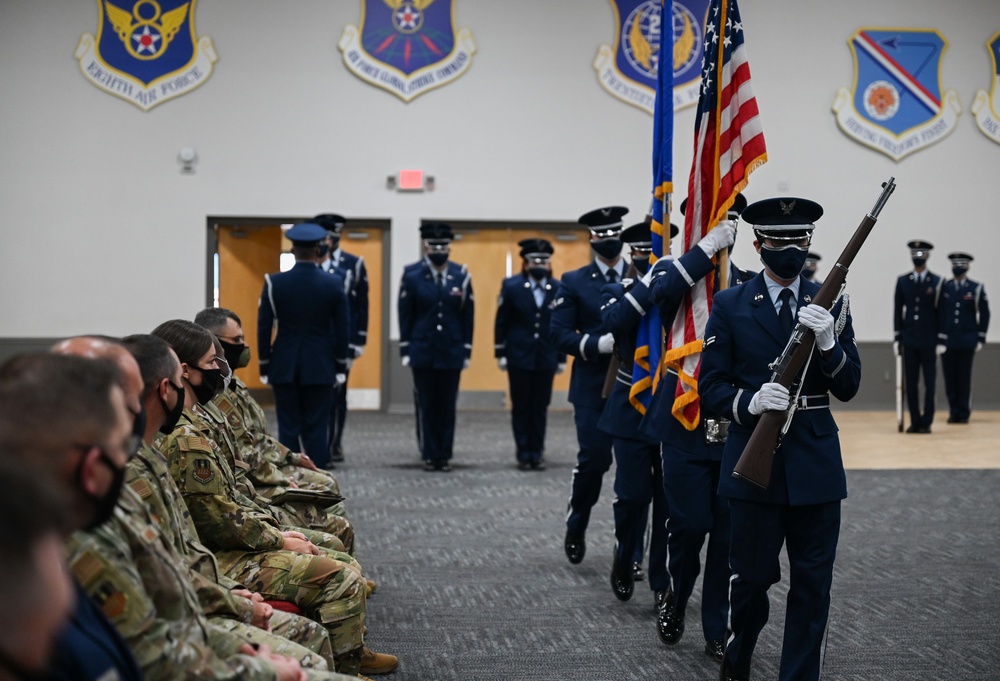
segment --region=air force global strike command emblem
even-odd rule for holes
[[[889,156],[897,161],[908,155],[942,139],[955,128],[962,107],[953,89],[943,93],[940,81],[941,60],[948,43],[936,30],[862,28],[855,33],[849,42],[855,63],[855,82],[852,92],[842,87],[838,92],[833,105],[838,124],[844,133],[861,143]]]
[[[995,142],[1000,143],[1000,32],[997,32],[987,44],[992,64],[991,78],[992,82],[990,95],[982,90],[978,90],[971,109],[979,128],[984,134]]]
[[[195,33],[194,20],[196,0],[98,0],[99,15],[97,37],[87,34],[82,35],[75,54],[84,76],[96,86],[147,111],[157,105],[192,90],[206,81],[217,58],[211,38],[204,36],[198,40]]]
[[[658,70],[661,59],[660,50],[661,30],[672,30],[673,54],[665,57],[666,63],[672,65],[674,82],[674,111],[697,103],[699,93],[704,47],[704,29],[709,0],[673,0],[670,23],[663,22],[661,0],[610,0],[615,18],[615,46],[601,45],[593,63],[602,87],[613,96],[653,114]]]
[[[347,68],[361,79],[391,92],[407,102],[426,91],[446,84],[466,73],[476,48],[471,31],[466,27],[456,32],[454,18],[455,0],[362,0],[362,16],[359,28],[349,24],[345,27],[338,45]]]

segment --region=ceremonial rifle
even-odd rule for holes
[[[774,455],[780,444],[781,436],[788,430],[796,408],[794,400],[786,410],[765,411],[761,415],[732,473],[733,477],[766,489],[770,481]],[[846,276],[853,261],[875,224],[882,209],[895,188],[894,176],[882,185],[882,192],[872,209],[864,218],[811,303],[831,310],[840,298],[846,282]],[[790,389],[796,382],[803,367],[812,354],[815,341],[814,332],[798,322],[783,352],[770,366],[773,372],[770,382],[776,382]]]

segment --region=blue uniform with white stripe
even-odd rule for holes
[[[940,331],[938,343],[948,348],[941,357],[945,389],[950,408],[949,423],[967,423],[971,413],[971,390],[973,357],[980,345],[985,343],[990,317],[988,298],[982,284],[966,278],[961,280],[951,279],[943,284],[940,301]]]
[[[842,301],[831,312],[837,322],[834,345],[825,358],[817,349],[806,367],[796,413],[774,456],[771,483],[766,491],[731,476],[758,419],[748,411],[753,396],[771,377],[770,363],[782,353],[788,338],[782,334],[775,305],[761,272],[748,283],[716,294],[706,329],[699,384],[702,402],[709,410],[732,421],[723,454],[719,493],[729,499],[732,524],[730,562],[733,573],[730,584],[730,637],[726,655],[727,663],[738,669],[749,667],[757,638],[769,615],[768,588],[780,580],[779,553],[785,544],[791,573],[779,677],[782,681],[818,679],[821,647],[828,618],[834,560],[839,536],[841,500],[848,495],[837,426],[829,409],[830,394],[843,402],[852,399],[860,386],[861,366],[849,313],[841,314]],[[810,303],[820,287],[800,276],[796,310]]]
[[[933,421],[935,409],[936,374],[937,357],[935,352],[939,331],[940,317],[938,307],[943,279],[926,269],[921,275],[914,271],[900,276],[897,280],[894,297],[894,339],[899,345],[903,356],[906,396],[912,426],[929,429]],[[922,372],[925,386],[922,414],[919,393],[919,380]]]

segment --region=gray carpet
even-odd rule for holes
[[[582,565],[570,566],[562,551],[564,513],[576,450],[571,414],[551,414],[546,472],[516,471],[508,415],[501,413],[460,413],[452,473],[424,473],[416,451],[413,417],[359,412],[349,416],[345,445],[348,462],[337,469],[360,540],[359,558],[380,587],[369,603],[369,644],[402,659],[393,681],[563,679],[716,680],[719,668],[703,654],[697,589],[688,612],[687,632],[680,644],[670,649],[658,641],[648,583],[639,583],[632,601],[620,604],[610,592],[612,468],[588,531],[588,553]],[[843,681],[882,679],[999,679],[1000,667],[992,657],[1000,646],[1000,544],[999,471],[850,471],[850,496],[845,505],[823,679]],[[762,635],[753,664],[752,679],[776,679],[787,583],[772,588],[771,620]]]

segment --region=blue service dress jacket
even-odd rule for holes
[[[939,335],[938,344],[944,345],[950,350],[974,350],[979,343],[985,343],[990,317],[988,298],[981,283],[966,278],[960,282],[954,279],[949,280],[942,285],[939,309]]]
[[[398,301],[398,313],[400,329],[400,352],[402,357],[409,357],[409,367],[416,368],[462,370],[465,360],[471,359],[474,321],[474,298],[471,279],[466,267],[449,261],[445,270],[445,285],[437,284],[431,267],[425,260],[405,267],[400,285]]]
[[[673,416],[672,411],[677,382],[677,372],[667,371],[660,379],[640,428],[647,437],[659,442],[670,443],[672,447],[698,460],[721,460],[722,446],[705,444],[703,428],[698,428],[690,432]],[[652,300],[660,306],[661,321],[666,332],[671,327],[684,296],[691,287],[710,273],[714,267],[713,260],[707,256],[701,248],[695,246],[677,260],[664,259],[658,262],[650,283]],[[752,279],[756,273],[741,270],[730,262],[729,286],[734,287]],[[713,416],[702,403],[702,418]]]
[[[344,279],[350,311],[350,333],[349,344],[352,348],[361,348],[366,346],[369,314],[369,285],[367,271],[363,258],[337,249],[323,265],[324,269],[334,271]]]
[[[506,358],[509,368],[531,371],[555,371],[559,364],[566,363],[566,355],[553,347],[550,337],[550,325],[553,301],[560,281],[549,277],[544,284],[544,296],[540,308],[536,303],[533,287],[534,281],[530,276],[521,273],[505,279],[502,283],[495,321],[495,358]]]
[[[598,350],[598,339],[610,331],[604,323],[601,312],[601,291],[607,282],[595,261],[588,265],[564,274],[554,300],[550,329],[552,342],[558,351],[574,357],[568,399],[570,403],[582,407],[603,408],[604,402],[601,393],[610,362],[611,354],[600,354]]]
[[[894,297],[894,341],[908,347],[933,348],[937,343],[939,332],[939,300],[943,282],[942,278],[928,270],[924,274],[924,280],[918,284],[916,271],[898,277]]]
[[[258,310],[258,354],[262,375],[267,376],[270,384],[333,385],[336,374],[347,372],[349,330],[348,305],[343,278],[337,274],[325,273],[319,265],[309,262],[298,262],[287,272],[266,275]],[[272,331],[276,326],[277,332],[272,345]]]
[[[706,329],[699,381],[701,401],[713,412],[731,421],[723,455],[719,494],[727,497],[765,503],[807,505],[841,500],[847,496],[846,477],[842,460],[837,426],[828,406],[831,396],[841,401],[852,400],[860,385],[861,365],[849,312],[840,313],[845,301],[840,301],[831,312],[839,329],[830,356],[825,360],[816,348],[804,374],[798,409],[774,457],[771,481],[767,491],[731,475],[758,419],[748,411],[752,396],[773,376],[769,366],[782,352],[788,340],[781,332],[778,317],[764,281],[765,273],[761,273],[749,282],[716,294]],[[799,276],[798,310],[809,304],[819,290],[819,286]]]

